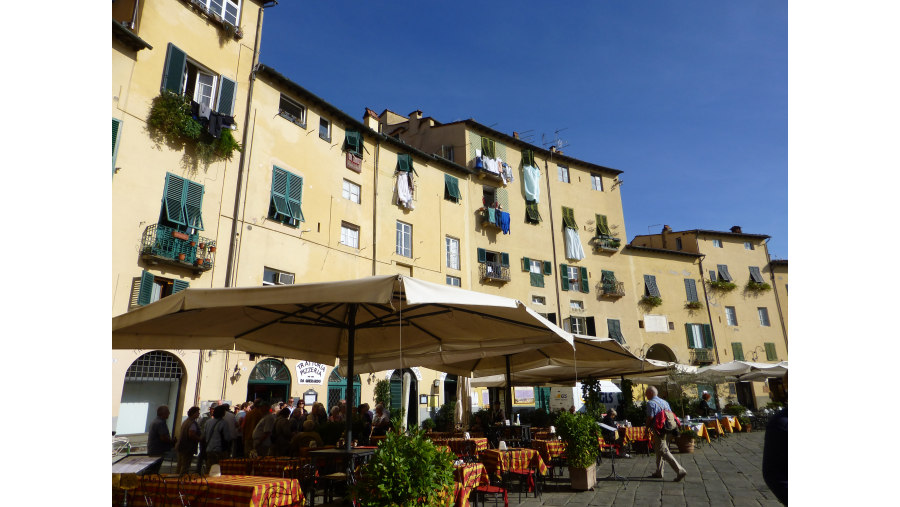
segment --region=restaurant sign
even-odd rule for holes
[[[361,166],[362,158],[357,156],[353,153],[347,152],[346,155],[346,168],[350,169],[358,173],[362,172],[361,171]]]
[[[323,385],[325,376],[326,365],[309,361],[299,361],[296,366],[296,373],[298,381],[298,384],[306,384]]]

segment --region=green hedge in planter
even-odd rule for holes
[[[182,150],[189,148],[195,149],[197,159],[207,164],[217,160],[231,160],[235,151],[242,151],[242,147],[235,139],[230,129],[223,129],[219,138],[215,138],[197,121],[191,117],[190,104],[185,97],[169,91],[164,91],[153,99],[147,121],[147,127],[152,139],[156,142],[164,142],[174,148]]]
[[[708,283],[711,289],[718,291],[727,292],[736,289],[736,284],[722,280],[717,280],[715,281],[709,281]]]
[[[652,307],[656,307],[662,305],[662,299],[657,296],[643,296],[639,303]]]
[[[566,451],[569,466],[577,468],[587,468],[594,464],[599,454],[599,448],[598,439],[600,435],[599,427],[593,417],[586,414],[563,412],[557,417],[555,426],[558,434],[566,444]]]
[[[767,283],[763,282],[759,283],[750,280],[746,286],[746,290],[757,293],[766,291],[771,290],[772,287]]]

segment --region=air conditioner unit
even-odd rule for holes
[[[292,284],[294,283],[294,275],[287,273],[278,273],[277,278],[277,284],[281,285]]]

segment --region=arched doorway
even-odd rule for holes
[[[447,374],[444,380],[443,387],[444,400],[444,404],[452,402],[457,400],[457,388],[458,376],[451,374]]]
[[[173,422],[177,416],[180,421],[180,412],[179,403],[183,394],[183,385],[184,367],[176,356],[168,352],[157,350],[140,355],[126,371],[116,428],[117,434],[127,434],[146,433],[155,417],[157,408],[162,405],[167,405],[171,411],[167,423],[171,434],[175,434]]]
[[[409,399],[406,417],[408,427],[414,427],[418,425],[418,409],[419,405],[418,394],[418,381],[415,372],[407,368],[402,370],[394,370],[390,379],[390,387],[391,399],[390,406],[392,410],[396,409],[398,410],[403,407],[402,398],[402,375],[408,373],[410,377]]]
[[[340,376],[335,367],[332,371],[329,377],[327,403],[326,410],[330,413],[331,407],[338,406],[342,399],[347,399],[346,378]],[[353,400],[347,400],[349,406],[348,410],[359,406],[361,398],[360,393],[360,378],[357,374],[353,380]]]
[[[291,379],[290,371],[282,361],[270,358],[264,360],[257,364],[251,372],[248,381],[248,388],[247,401],[262,398],[271,404],[280,401],[286,402],[290,393]]]
[[[651,359],[669,362],[677,362],[676,356],[668,346],[658,343],[651,346],[648,350],[646,355],[646,359]]]

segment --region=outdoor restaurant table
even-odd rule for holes
[[[694,430],[697,434],[709,444],[711,443],[711,439],[705,424],[701,423],[692,423],[687,421],[681,426],[685,427],[689,427]]]
[[[731,433],[736,432],[734,431],[740,432],[741,428],[740,424],[737,418],[733,416],[723,416],[719,421],[724,429]]]
[[[337,448],[313,450],[309,451],[308,455],[317,458],[321,457],[326,459],[330,462],[335,463],[339,460],[347,460],[347,466],[345,470],[339,470],[348,473],[348,477],[356,467],[356,460],[361,458],[365,462],[374,454],[377,447],[373,446],[360,447],[351,448],[348,452],[345,448]]]
[[[537,429],[532,427],[532,440],[552,440],[551,434],[549,428],[543,429],[545,428]]]
[[[468,507],[469,504],[468,499],[473,489],[480,485],[486,485],[490,483],[488,475],[485,466],[481,463],[472,463],[468,464],[460,465],[454,467],[454,479],[455,483],[454,492],[454,505],[457,507]]]
[[[550,463],[555,458],[565,454],[566,446],[565,442],[558,440],[532,440],[532,447],[538,452],[545,463]]]
[[[723,436],[724,432],[723,428],[718,419],[714,418],[707,418],[705,417],[697,419],[702,422],[710,429],[715,429],[717,432],[717,437]]]
[[[274,504],[269,503],[267,507],[288,506],[303,502],[303,496],[299,483],[296,479],[238,475],[224,475],[216,477],[206,477],[209,488],[205,505],[209,507],[262,507],[267,491],[271,488],[280,486],[290,494],[276,496]],[[181,486],[182,492],[188,496],[203,495],[205,487],[202,481],[192,481]],[[164,504],[154,503],[154,507],[183,507],[177,496],[173,496]],[[135,490],[133,498],[139,498],[144,492],[139,488]],[[166,488],[173,488],[171,484]]]
[[[502,478],[503,472],[507,470],[518,469],[526,469],[535,468],[540,474],[544,475],[548,473],[548,468],[538,452],[534,449],[514,448],[506,451],[502,451],[498,449],[491,449],[480,452],[480,460],[485,466],[489,475]]]
[[[454,438],[450,439],[437,439],[431,441],[436,445],[446,445],[455,454],[460,455],[464,454],[467,440],[463,438]],[[480,452],[488,449],[488,442],[487,438],[473,438],[468,439],[475,443],[475,453]]]
[[[248,475],[272,477],[284,477],[288,467],[297,463],[297,459],[281,458],[231,458],[219,460],[219,463],[222,475]]]

